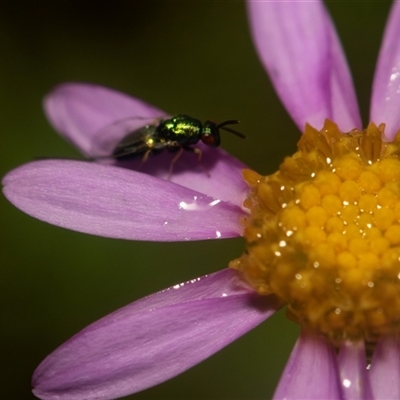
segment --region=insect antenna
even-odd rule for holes
[[[246,137],[245,135],[237,131],[230,128],[227,128],[226,125],[237,124],[238,124],[241,122],[237,120],[227,120],[229,121],[225,121],[217,125],[217,128],[220,129],[227,131],[241,138],[245,139]]]

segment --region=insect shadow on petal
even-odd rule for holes
[[[166,150],[177,153],[170,162],[168,178],[170,177],[175,163],[185,150],[197,154],[199,162],[201,162],[202,152],[200,148],[194,146],[200,141],[209,147],[218,147],[221,141],[220,136],[220,129],[227,131],[241,138],[246,138],[243,134],[226,126],[229,125],[238,124],[239,120],[230,120],[217,124],[209,119],[203,124],[198,120],[186,115],[177,115],[172,117],[164,116],[157,118],[128,118],[114,122],[101,130],[95,137],[94,144],[91,150],[94,159],[111,158],[122,160],[141,157],[141,164],[147,161],[150,154],[156,154]]]

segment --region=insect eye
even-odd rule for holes
[[[213,147],[218,147],[220,144],[220,137],[218,128],[216,124],[212,121],[206,121],[203,126],[201,138],[201,141],[207,145]]]
[[[208,133],[201,135],[201,141],[207,145],[213,147],[213,146],[217,146],[219,144],[216,144],[216,138],[209,133]]]

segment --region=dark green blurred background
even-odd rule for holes
[[[38,156],[79,157],[79,153],[55,134],[43,115],[41,101],[45,93],[56,83],[73,80],[100,83],[134,95],[172,114],[186,113],[202,120],[212,118],[218,121],[237,118],[243,121],[239,129],[249,136],[245,143],[227,134],[223,139],[223,147],[259,172],[272,173],[283,157],[293,152],[299,134],[275,95],[254,51],[248,30],[244,3],[240,1],[109,1],[59,1],[1,2],[0,7],[0,175]],[[0,258],[1,333],[0,348],[0,398],[5,399],[33,399],[30,390],[30,377],[37,364],[54,348],[89,323],[125,304],[176,283],[224,268],[230,260],[240,255],[243,249],[242,239],[186,243],[152,243],[121,241],[85,235],[45,224],[20,212],[0,196]],[[131,397],[136,399],[270,399],[298,332],[298,327],[285,320],[284,313],[279,313],[261,326],[201,364],[172,380]],[[341,36],[353,73],[364,120],[367,122],[371,82],[378,49],[390,1],[336,1],[327,3]]]

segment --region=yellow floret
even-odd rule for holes
[[[379,164],[379,173],[380,179],[384,182],[399,182],[400,180],[400,160],[396,158],[391,158],[387,159],[383,159]]]
[[[377,197],[377,201],[380,206],[385,207],[394,208],[399,201],[399,198],[395,192],[391,189],[387,187],[384,187],[378,192]]]
[[[389,241],[391,245],[396,245],[400,244],[400,225],[390,225],[383,236]]]
[[[318,227],[314,226],[308,226],[304,229],[305,237],[306,239],[309,244],[314,245],[324,241],[326,237],[326,235],[324,231]]]
[[[378,175],[371,171],[367,170],[367,171],[362,172],[360,176],[358,181],[360,188],[364,193],[373,194],[380,190],[382,183]]]
[[[338,193],[341,183],[341,179],[334,173],[330,171],[326,170],[322,170],[315,178],[313,183],[319,190],[321,196],[329,195],[333,195]]]
[[[387,238],[381,237],[376,237],[378,238],[374,238],[368,242],[370,250],[375,254],[379,256],[385,252],[389,248],[390,244],[389,240]]]
[[[338,196],[331,194],[326,194],[322,199],[321,204],[322,206],[329,215],[337,215],[340,211],[342,208],[342,201]]]
[[[381,230],[384,230],[389,228],[393,222],[395,218],[393,210],[385,207],[375,210],[374,215],[374,222],[377,228]]]
[[[335,250],[338,254],[339,253],[347,248],[347,239],[343,233],[339,231],[340,232],[333,232],[328,235],[327,240],[328,244],[332,246]]]
[[[305,209],[307,209],[313,206],[318,205],[320,204],[321,196],[321,195],[318,189],[313,185],[307,185],[302,188],[302,190],[300,196],[300,202],[301,206]]]
[[[364,211],[370,213],[374,211],[376,209],[377,205],[377,199],[376,195],[368,194],[363,194],[360,198],[358,204],[360,211]],[[400,214],[400,208],[399,210],[399,216]]]
[[[356,237],[358,238],[354,238],[349,241],[348,248],[351,254],[355,256],[359,256],[362,254],[367,252],[368,248],[368,242],[364,239],[361,237]]]
[[[373,225],[373,215],[368,213],[363,212],[363,213],[360,214],[357,219],[357,224],[364,232],[368,229],[370,229]]]
[[[306,215],[306,219],[309,225],[318,227],[323,228],[324,225],[328,218],[328,215],[324,208],[320,206],[312,206],[307,210]]]
[[[370,269],[370,270],[379,266],[379,258],[377,254],[373,252],[366,252],[358,255],[358,264],[359,268],[364,269]]]
[[[294,230],[303,229],[306,225],[306,219],[305,212],[295,205],[294,207],[283,209],[280,220],[282,224],[282,226],[288,230]]]
[[[362,231],[359,226],[355,223],[350,223],[345,227],[344,234],[347,240],[351,240],[351,239],[360,237],[362,235]]]
[[[346,252],[342,252],[338,255],[337,260],[338,265],[342,268],[348,269],[352,269],[355,268],[357,261],[355,256],[349,252],[345,251]]]
[[[352,180],[345,180],[341,185],[339,189],[339,194],[341,199],[346,202],[351,203],[357,202],[361,195],[361,190],[359,185],[356,181]]]
[[[337,216],[333,216],[335,217],[330,217],[327,221],[325,225],[325,228],[326,232],[342,232],[344,228],[344,226],[343,222],[341,218]]]
[[[355,223],[360,213],[359,207],[358,206],[353,204],[348,204],[350,205],[345,205],[342,209],[340,213],[340,216],[344,223],[348,224],[353,223]]]
[[[334,164],[336,170],[336,174],[343,180],[357,180],[363,170],[363,166],[361,160],[357,156],[353,155],[347,156],[347,155],[338,159]]]

